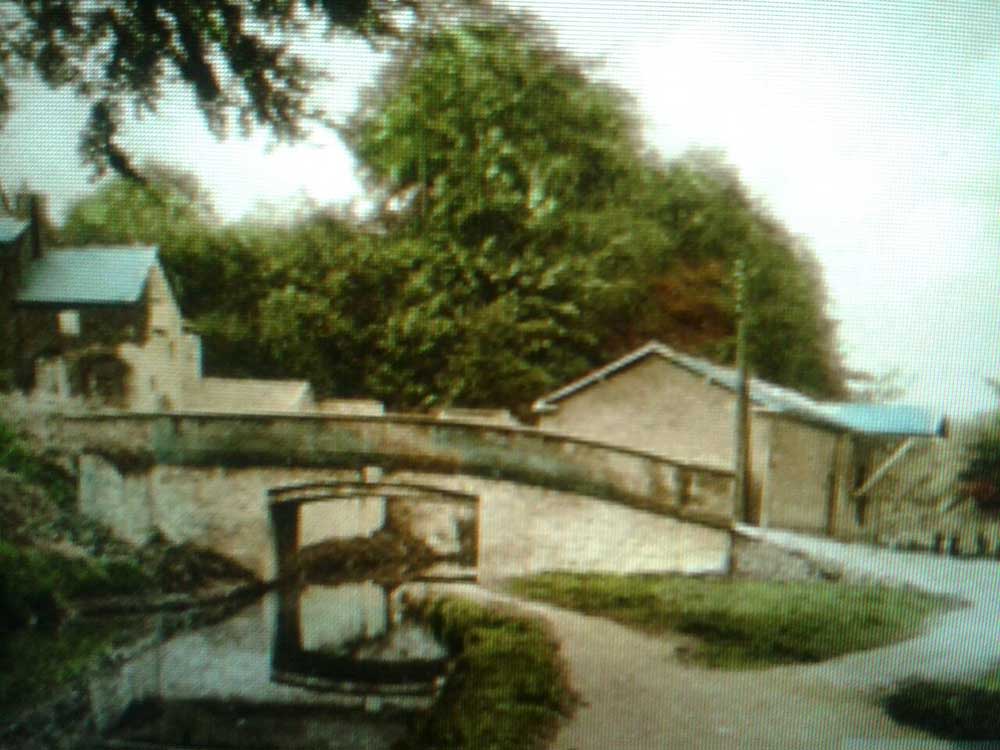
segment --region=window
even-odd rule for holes
[[[67,336],[78,337],[80,334],[80,321],[79,312],[75,310],[65,310],[58,313],[58,327],[60,334]]]

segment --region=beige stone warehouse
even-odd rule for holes
[[[818,402],[792,390],[753,378],[750,386],[752,499],[745,520],[750,524],[851,536],[858,531],[864,511],[863,496],[885,466],[868,466],[868,447],[874,440],[899,443],[894,455],[900,455],[911,439],[944,437],[946,421],[916,407]],[[655,341],[534,402],[540,429],[622,446],[678,460],[703,463],[729,469],[734,466],[734,430],[737,406],[737,372],[682,353]]]

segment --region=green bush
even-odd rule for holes
[[[121,595],[143,592],[153,585],[152,580],[136,562],[130,560],[71,558],[52,556],[61,572],[60,590],[68,598]]]
[[[19,476],[25,481],[40,487],[64,510],[71,508],[75,502],[75,486],[71,478],[56,464],[41,457],[31,449],[9,424],[0,421],[0,467]]]
[[[57,578],[54,571],[45,566],[38,556],[0,542],[0,632],[12,630],[34,622],[53,623],[58,621],[63,608],[57,589]]]
[[[73,680],[93,667],[95,660],[117,645],[127,643],[142,632],[144,625],[138,621],[110,621],[103,618],[99,621],[78,621],[66,624],[55,631],[26,628],[4,634],[0,641],[0,667],[3,671],[3,678],[0,682],[0,715],[11,715],[22,707],[28,707],[52,695],[57,688]]]
[[[457,656],[457,663],[440,699],[430,713],[419,723],[409,740],[409,748],[500,750],[541,747],[554,731],[560,717],[571,711],[574,699],[557,656],[557,646],[537,622],[506,615],[462,599],[439,599],[424,605],[421,612],[437,635]]]
[[[151,581],[136,562],[69,557],[55,553],[29,549],[21,549],[0,542],[0,631],[7,631],[33,623],[44,624],[55,624],[61,619],[69,600],[76,598],[136,593],[151,586]]]
[[[917,727],[943,738],[972,741],[1000,739],[1000,670],[973,684],[926,681],[913,681],[902,684],[886,697],[884,704],[887,711],[897,721]]]
[[[991,420],[978,428],[974,440],[965,448],[966,460],[965,465],[959,477],[967,494],[973,497],[981,510],[1000,513],[1000,415],[995,415]]]

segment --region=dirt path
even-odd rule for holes
[[[540,616],[551,625],[569,669],[571,682],[583,701],[571,720],[564,725],[552,746],[553,750],[635,750],[765,748],[769,750],[828,748],[838,750],[851,747],[848,741],[864,739],[911,740],[894,747],[951,747],[947,744],[913,745],[912,741],[927,735],[893,724],[869,697],[854,689],[833,687],[809,676],[807,670],[796,667],[747,672],[711,671],[682,664],[673,654],[686,641],[681,637],[650,637],[604,620],[521,600],[470,584],[441,587],[451,593],[483,601],[506,603],[522,611]]]
[[[572,683],[584,703],[563,727],[552,746],[554,750],[653,750],[733,748],[865,750],[954,748],[953,743],[931,739],[928,735],[893,723],[876,704],[877,690],[907,676],[961,677],[977,675],[1000,660],[1000,641],[995,633],[1000,617],[1000,565],[994,562],[958,561],[938,557],[900,553],[790,535],[781,544],[843,565],[853,572],[966,599],[971,605],[939,616],[923,636],[898,645],[847,656],[818,665],[785,667],[745,672],[711,671],[680,663],[674,652],[686,642],[682,636],[649,637],[608,621],[518,599],[471,584],[444,587],[451,592],[482,601],[503,602],[547,620],[559,640]]]

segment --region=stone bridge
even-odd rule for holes
[[[323,538],[370,535],[393,514],[405,518],[434,546],[455,547],[463,530],[473,529],[479,577],[487,579],[553,569],[621,571],[713,571],[727,567],[730,547],[732,474],[718,469],[673,461],[636,451],[536,430],[411,416],[241,415],[105,413],[85,416],[60,416],[53,421],[51,440],[78,456],[81,509],[137,543],[157,530],[173,542],[193,541],[229,555],[265,579],[272,579],[291,550]]]

